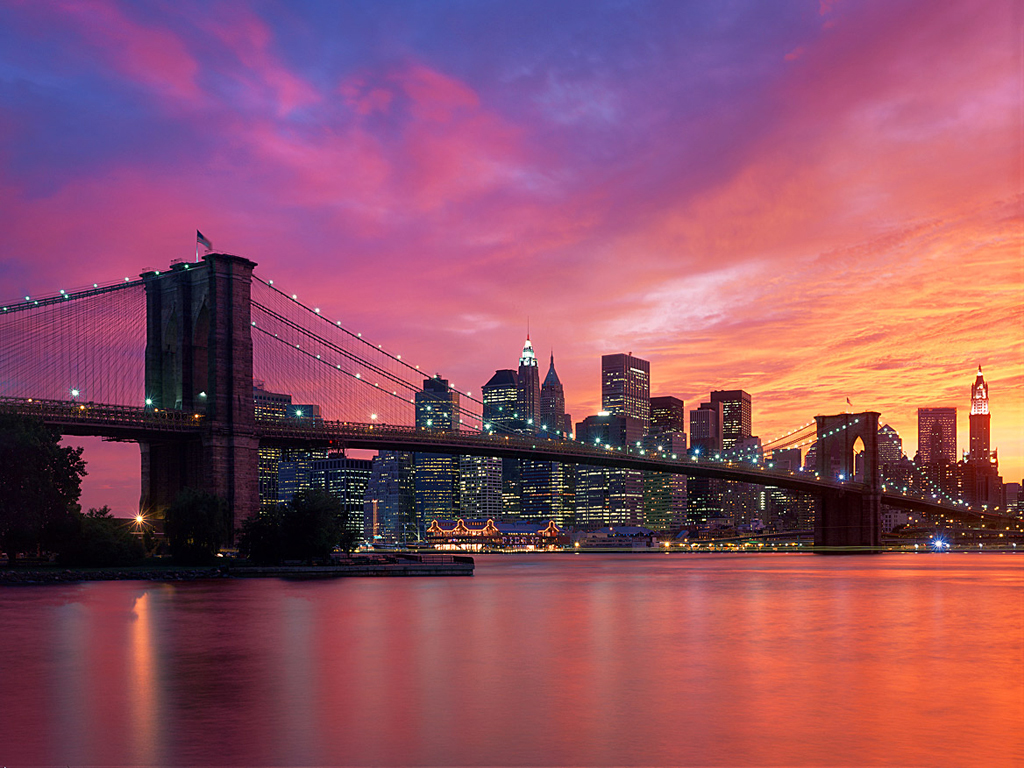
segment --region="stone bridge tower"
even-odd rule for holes
[[[814,547],[879,548],[881,543],[881,481],[877,439],[879,412],[862,412],[817,417],[817,472],[822,480],[834,479],[834,473],[840,474],[848,483],[848,487],[826,490],[818,497],[814,533]],[[861,482],[854,482],[856,468],[855,445],[858,438],[862,441],[864,451]]]
[[[145,365],[146,405],[151,408],[173,409],[202,415],[205,428],[202,436],[142,442],[142,509],[163,511],[182,488],[190,487],[215,493],[228,501],[234,527],[259,510],[257,471],[258,439],[255,435],[251,322],[251,280],[254,263],[238,256],[216,253],[204,256],[202,264],[175,263],[168,272],[148,272],[143,274],[147,300],[147,339]]]

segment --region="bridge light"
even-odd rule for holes
[[[297,300],[297,295],[295,294],[293,294],[291,298],[294,300]]]
[[[320,314],[320,309],[318,307],[314,309],[314,311],[315,313]]]
[[[376,420],[378,417],[379,416],[375,413],[373,414],[371,414],[371,420]]]
[[[76,398],[79,396],[80,392],[77,388],[71,388],[70,393],[72,398]]]
[[[273,280],[269,280],[268,283],[269,285],[273,285]]]
[[[207,397],[207,393],[205,391],[201,391],[198,396],[198,397],[202,398],[206,398]]]

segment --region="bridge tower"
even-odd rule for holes
[[[861,412],[817,417],[817,472],[822,480],[833,479],[833,473],[837,472],[850,482],[848,488],[826,490],[818,497],[814,533],[814,547],[877,548],[881,543],[881,481],[877,440],[879,412]],[[856,469],[854,451],[858,437],[863,442],[864,452],[861,483],[853,482]]]
[[[217,253],[205,255],[201,264],[175,263],[168,272],[143,272],[147,304],[147,339],[145,363],[146,404],[151,408],[182,410],[202,416],[205,429],[200,438],[150,440],[141,444],[142,470],[142,508],[159,511],[166,508],[182,488],[190,487],[215,493],[228,501],[234,527],[258,511],[258,439],[255,435],[251,322],[251,278],[255,263],[237,256]]]

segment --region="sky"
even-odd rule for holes
[[[627,351],[651,361],[652,395],[675,395],[694,408],[714,389],[746,389],[754,399],[754,432],[766,441],[823,413],[874,409],[901,434],[909,456],[917,449],[917,407],[957,406],[960,450],[967,446],[970,387],[980,364],[991,387],[992,435],[1005,481],[1020,481],[1024,471],[1024,13],[1010,0],[653,2],[429,0],[422,2],[0,1],[0,299],[117,279],[194,256],[197,227],[220,249],[258,262],[257,272],[390,348],[476,392],[497,368],[516,367],[527,329],[542,360],[553,351],[574,420],[600,410],[600,355]],[[87,442],[90,466],[82,504],[132,508],[138,499],[137,448]]]

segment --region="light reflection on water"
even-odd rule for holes
[[[795,555],[576,555],[480,556],[472,579],[351,579],[317,582],[249,580],[182,583],[114,582],[0,589],[0,759],[4,764],[435,765],[1016,765],[1024,764],[1024,561],[1015,556],[951,554],[829,558]]]

